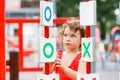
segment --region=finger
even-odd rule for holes
[[[55,59],[56,61],[59,57],[59,55],[56,55],[56,59]]]
[[[60,67],[61,65],[61,63],[57,62],[55,64],[56,67]]]
[[[57,62],[61,62],[61,59],[57,58],[56,59],[55,61]]]
[[[56,65],[61,65],[61,61],[62,60],[58,59],[55,61]]]
[[[55,62],[57,66],[58,65],[61,65],[61,62],[57,62],[59,61]]]
[[[61,65],[56,65],[56,67],[61,67]]]
[[[60,58],[59,54],[58,56],[57,54],[56,58]]]

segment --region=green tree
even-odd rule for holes
[[[119,3],[118,5],[119,1],[120,0],[97,0],[97,18],[98,24],[100,28],[101,32],[101,38],[104,39],[105,39],[106,32],[110,32],[111,28],[115,26],[116,24],[117,26],[116,21],[116,17],[114,13],[116,8],[118,8]]]
[[[116,24],[117,26],[116,21],[116,17],[114,13],[115,9],[118,8],[119,2],[119,0],[96,0],[97,4],[97,18],[98,26],[100,27],[101,33],[101,38],[104,39],[105,39],[106,31],[109,32],[113,26],[114,27]],[[79,3],[83,1],[86,1],[84,0],[56,0],[56,4],[57,14],[58,17],[79,17]]]
[[[78,17],[79,15],[79,2],[83,1],[85,0],[56,0],[56,4],[57,14],[58,17]]]

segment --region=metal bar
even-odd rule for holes
[[[19,67],[20,65],[19,69],[22,70],[23,68],[23,56],[24,58],[23,49],[23,34],[22,36],[23,32],[23,23],[21,22],[20,21],[18,31],[18,35],[19,41],[18,39],[19,45]]]
[[[5,7],[4,3],[5,5],[5,0],[0,0],[0,9],[1,7],[0,12],[0,80],[6,80],[6,79],[5,72],[6,74],[5,67],[6,64],[5,59]]]
[[[20,18],[8,18],[4,21],[7,23],[22,23],[20,22],[25,23],[40,23],[40,19],[34,19]],[[66,23],[66,21],[71,19],[72,18],[74,17],[56,17],[58,18],[53,19],[53,23],[56,24],[61,24]],[[74,18],[79,20],[79,17],[75,17]]]

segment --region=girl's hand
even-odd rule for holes
[[[62,63],[62,60],[61,60],[59,55],[57,55],[55,62],[56,67],[60,67]]]
[[[58,67],[62,70],[64,70],[64,65],[62,64],[62,60],[58,58],[55,60],[55,64],[57,68]]]
[[[57,58],[55,61],[56,68],[57,67],[61,67],[62,65],[61,59]]]

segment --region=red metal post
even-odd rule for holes
[[[49,38],[49,27],[48,26],[44,26],[44,36],[45,38]],[[50,63],[45,63],[45,74],[50,74]]]
[[[46,26],[44,28],[44,36],[45,38],[49,38],[49,28],[50,27]]]
[[[5,7],[4,3],[5,5],[5,0],[0,0],[0,80],[6,80],[5,75],[5,71],[6,73],[5,68],[6,64],[5,59]]]
[[[87,74],[91,73],[91,63],[90,62],[86,62],[86,72]],[[90,26],[86,26],[86,37],[90,37]]]
[[[86,62],[86,72],[87,74],[91,73],[91,63],[90,62]],[[86,37],[90,37],[90,26],[86,26]],[[91,0],[85,0],[87,2]]]
[[[86,72],[87,74],[91,73],[91,64],[92,63],[88,62],[86,64]],[[90,37],[90,26],[86,26],[86,37]],[[87,2],[91,0],[85,0]]]
[[[22,68],[23,66],[23,58],[24,60],[23,56],[24,58],[23,49],[23,24],[22,20],[19,24],[18,31],[18,36],[19,48],[19,70],[20,70],[24,69]]]
[[[50,27],[46,26],[44,28],[44,36],[45,38],[49,38],[49,28]],[[50,63],[45,63],[45,74],[50,74]],[[46,1],[50,1],[48,0],[43,0]]]

